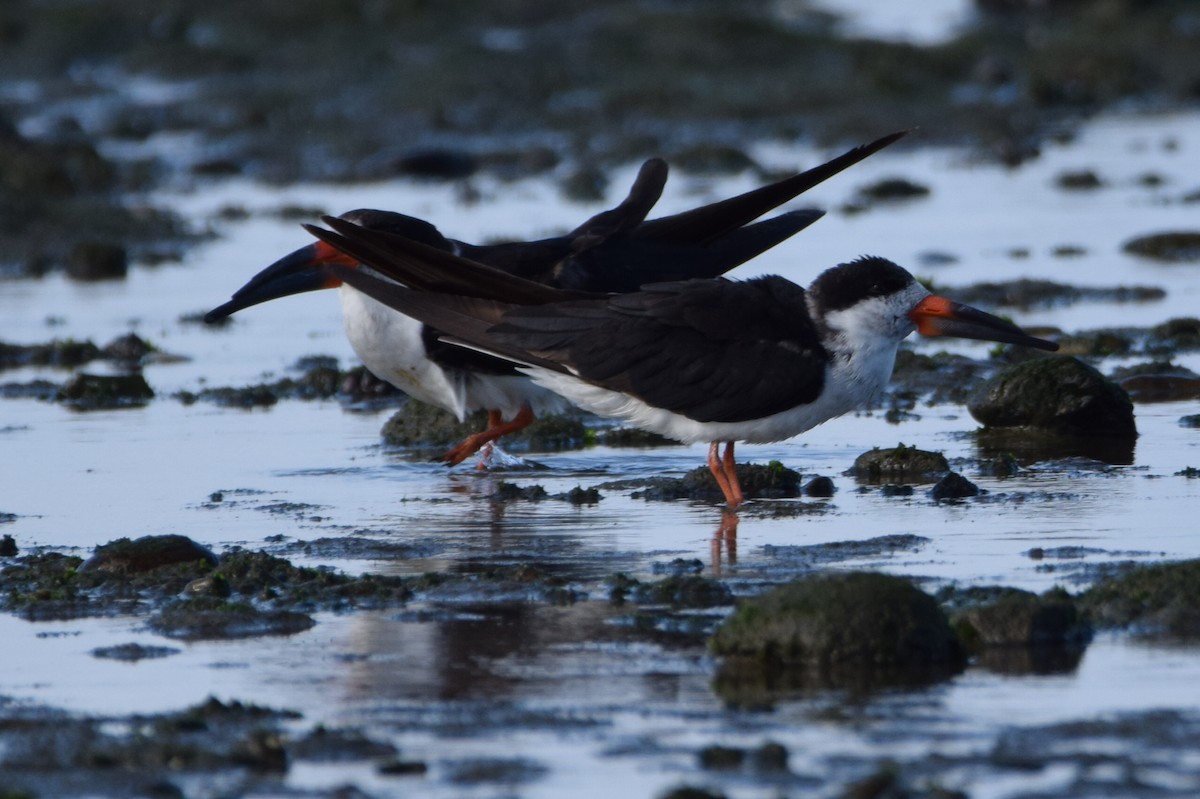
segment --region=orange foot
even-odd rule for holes
[[[521,430],[530,425],[535,419],[531,407],[525,404],[512,420],[504,423],[499,411],[489,410],[488,414],[489,418],[487,430],[470,436],[440,457],[447,466],[456,465],[504,435]],[[484,468],[481,461],[480,468]]]

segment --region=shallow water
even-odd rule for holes
[[[130,330],[189,361],[147,367],[144,375],[160,396],[145,409],[82,413],[26,399],[0,403],[4,479],[0,510],[18,517],[0,528],[22,546],[86,551],[115,537],[173,532],[213,546],[264,547],[354,535],[394,546],[408,556],[368,559],[284,551],[291,559],[358,571],[415,574],[535,561],[597,599],[565,607],[471,594],[439,607],[320,616],[316,628],[291,637],[177,644],[181,655],[133,664],[92,658],[94,647],[127,642],[163,643],[133,618],[34,623],[0,616],[0,639],[7,643],[0,695],[98,714],[179,709],[211,695],[300,710],[307,721],[364,726],[431,767],[417,783],[382,777],[368,764],[299,764],[288,774],[291,787],[314,790],[352,782],[374,795],[489,796],[652,795],[681,782],[709,784],[735,796],[774,796],[782,790],[830,795],[889,757],[904,765],[944,755],[940,784],[980,797],[1018,796],[1039,790],[1068,795],[1083,766],[1074,761],[1039,770],[1007,768],[981,758],[1007,730],[1169,708],[1200,715],[1200,652],[1104,636],[1091,645],[1077,666],[1052,674],[1014,676],[976,667],[947,684],[921,691],[897,691],[854,702],[824,693],[780,703],[772,714],[727,709],[709,687],[715,663],[695,647],[648,641],[629,632],[598,581],[617,570],[648,578],[655,563],[697,557],[742,591],[791,569],[777,548],[910,532],[931,540],[915,551],[840,563],[965,584],[1004,584],[1039,590],[1073,582],[1079,563],[1200,557],[1194,519],[1200,483],[1174,474],[1200,462],[1200,432],[1178,426],[1179,416],[1200,413],[1200,400],[1137,406],[1139,437],[1131,467],[1040,464],[1009,480],[967,475],[990,494],[962,504],[934,505],[922,492],[904,500],[860,492],[842,473],[864,449],[904,442],[959,458],[972,457],[974,422],[961,406],[917,407],[920,419],[891,426],[880,413],[836,420],[791,442],[738,448],[741,460],[779,459],[796,470],[834,477],[839,493],[795,518],[742,517],[734,562],[726,549],[712,562],[718,509],[686,503],[647,503],[610,490],[591,508],[552,501],[498,504],[488,498],[500,476],[444,468],[380,447],[378,430],[391,411],[351,412],[332,402],[283,401],[269,410],[239,411],[170,399],[176,390],[249,383],[284,374],[300,355],[331,354],[352,364],[332,293],[295,297],[245,311],[224,331],[179,321],[215,305],[259,268],[306,241],[306,233],[273,214],[280,206],[393,207],[429,219],[456,237],[538,236],[569,228],[597,208],[564,203],[546,182],[480,182],[481,200],[465,206],[452,186],[404,183],[275,189],[235,180],[169,201],[222,234],[179,265],[134,268],[125,282],[80,285],[60,277],[0,283],[1,339],[24,344],[71,336],[104,343]],[[1018,170],[969,163],[957,150],[926,149],[878,155],[806,195],[804,203],[837,210],[865,183],[897,174],[931,187],[930,198],[849,215],[836,212],[739,272],[740,277],[775,271],[804,283],[823,268],[866,252],[886,255],[945,286],[1029,276],[1085,285],[1145,284],[1167,289],[1164,301],[1138,304],[1089,303],[1013,314],[1018,322],[1074,330],[1113,325],[1146,325],[1197,313],[1200,271],[1195,264],[1159,265],[1120,253],[1120,243],[1144,232],[1196,228],[1196,205],[1180,199],[1200,186],[1200,115],[1105,118]],[[683,472],[703,463],[703,446],[536,454],[547,469],[503,477],[555,493],[623,477]],[[792,782],[699,770],[695,751],[713,743],[753,747],[773,739],[789,747]],[[665,213],[750,187],[754,179],[674,175],[659,209]],[[478,758],[520,759],[531,766],[506,779],[464,784],[455,769]],[[1164,771],[1148,765],[1137,774],[1169,794],[1188,795],[1200,768],[1185,758]],[[754,152],[771,167],[809,166],[828,154],[772,142]],[[1061,170],[1093,168],[1108,185],[1093,192],[1065,191],[1053,186]],[[1030,548],[1089,547],[1081,560],[1032,560]],[[5,381],[67,377],[51,369],[5,372]],[[251,213],[245,221],[219,221],[218,210],[235,204]],[[926,267],[928,252],[953,254],[954,264]],[[633,176],[633,164],[612,179],[617,195]],[[1052,255],[1060,244],[1085,248],[1077,258]],[[1147,172],[1166,179],[1158,188],[1141,185]],[[962,343],[956,349],[982,355],[986,345]],[[1176,361],[1200,372],[1194,352]]]

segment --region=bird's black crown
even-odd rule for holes
[[[828,269],[814,280],[809,290],[818,308],[827,313],[850,308],[862,300],[890,295],[908,287],[914,280],[911,274],[901,267],[885,258],[874,256],[863,256],[853,261]]]

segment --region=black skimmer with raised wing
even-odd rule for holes
[[[535,298],[523,293],[525,302],[554,301],[590,293],[633,292],[645,283],[718,276],[785,240],[820,217],[821,211],[797,210],[755,223],[758,217],[900,138],[906,132],[898,132],[851,150],[825,164],[731,198],[677,214],[646,221],[646,216],[661,194],[667,171],[666,163],[654,158],[644,164],[627,198],[616,207],[593,217],[567,235],[548,239],[483,246],[448,239],[427,222],[393,212],[361,210],[342,215],[340,229],[352,224],[386,250],[389,239],[416,241],[450,256],[461,256],[551,289]],[[333,266],[356,268],[362,259],[322,239],[283,258],[256,275],[226,303],[208,313],[206,321],[214,321],[257,303],[311,290],[340,287],[346,334],[359,357],[372,372],[420,400],[445,408],[460,418],[481,407],[489,411],[488,429],[467,439],[442,457],[449,464],[458,463],[488,443],[531,422],[535,414],[558,408],[561,398],[516,372],[509,362],[441,343],[439,332],[389,309],[341,278]],[[452,291],[475,296],[479,291],[457,284]],[[425,288],[446,289],[436,284]]]
[[[708,464],[730,508],[744,501],[734,463],[734,442],[766,443],[786,439],[876,400],[890,379],[899,343],[913,332],[1009,343],[1053,351],[1057,344],[1034,337],[996,316],[930,293],[903,268],[881,257],[866,257],[825,270],[807,289],[776,275],[738,281],[719,278],[656,283],[631,293],[543,302],[528,300],[545,289],[501,273],[489,284],[484,279],[493,269],[418,245],[390,242],[389,258],[376,260],[367,249],[355,255],[387,276],[385,280],[361,270],[334,267],[335,274],[371,297],[442,332],[446,340],[509,360],[537,384],[586,409],[686,443],[709,442]],[[489,286],[490,298],[425,290],[440,277],[443,285]],[[328,235],[346,247],[358,232],[341,224],[342,231]]]

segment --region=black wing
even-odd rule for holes
[[[632,395],[655,407],[663,408],[702,422],[739,422],[774,414],[814,400],[822,389],[828,357],[807,314],[804,289],[782,278],[770,276],[743,282],[720,280],[687,281],[649,286],[638,292],[597,300],[511,308],[504,312],[501,323],[484,331],[481,340],[471,343],[504,347],[508,353],[523,353],[529,363],[555,363],[559,371],[569,371],[592,384]]]
[[[648,221],[636,228],[631,235],[639,239],[650,239],[665,243],[706,244],[730,233],[903,137],[910,131],[905,130],[893,133],[851,150],[823,164],[790,177],[725,200],[673,215]]]

